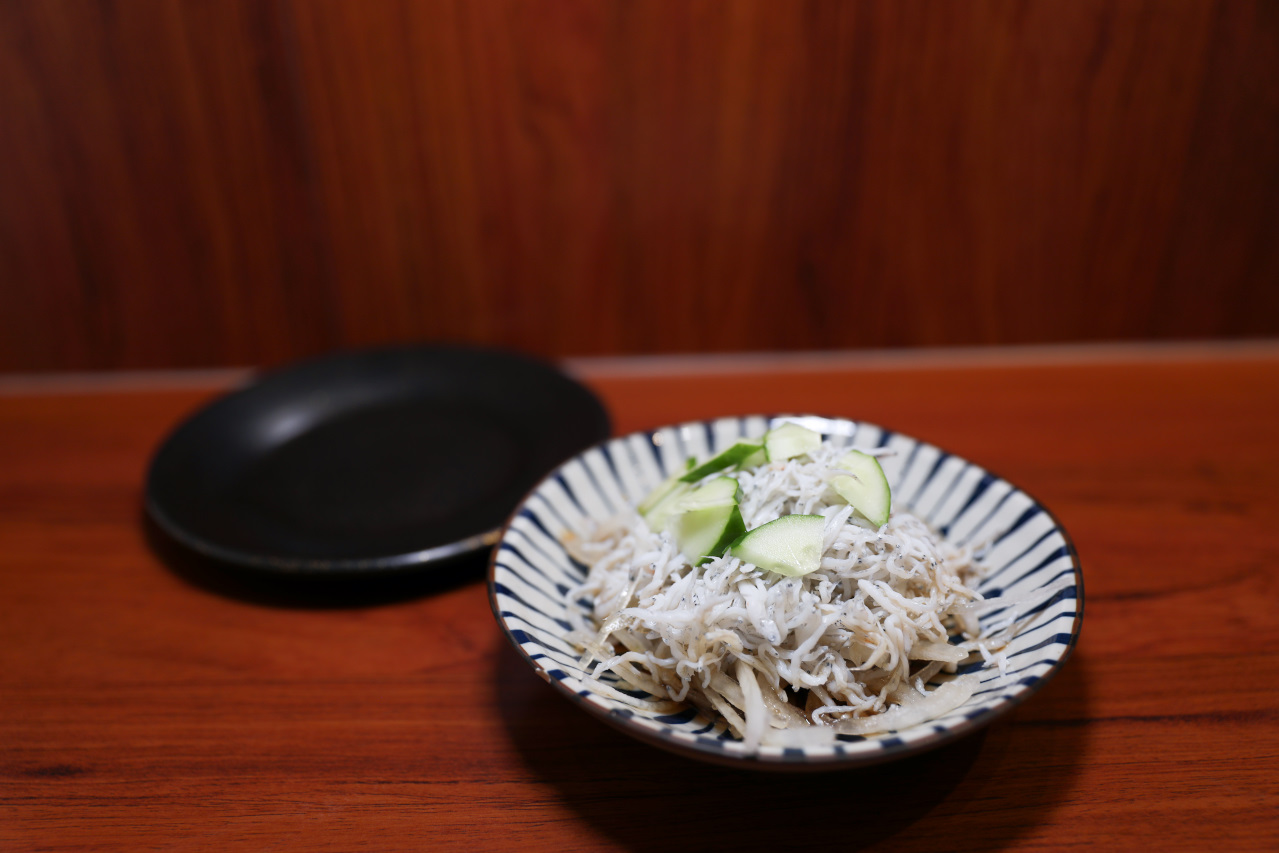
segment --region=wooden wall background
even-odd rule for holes
[[[334,347],[438,337],[501,344],[547,355],[899,346],[1147,338],[1279,335],[1279,3],[1247,0],[1060,0],[1056,2],[675,2],[464,0],[11,0],[0,5],[0,370],[271,364]]]

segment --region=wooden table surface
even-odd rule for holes
[[[870,420],[941,445],[1006,477],[1046,503],[1073,536],[1084,567],[1087,601],[1081,641],[1072,659],[1043,692],[986,731],[932,753],[870,769],[812,776],[779,776],[705,766],[642,746],[571,707],[532,673],[500,634],[490,613],[480,560],[439,579],[417,578],[361,589],[263,584],[234,578],[171,547],[143,522],[141,482],[150,454],[171,426],[234,382],[230,375],[0,378],[0,850],[152,849],[466,850],[831,849],[1058,849],[1094,843],[1103,849],[1276,849],[1279,830],[1279,344],[1242,345],[936,352],[909,355],[572,362],[571,368],[603,395],[619,433],[684,419],[749,412],[806,411]]]

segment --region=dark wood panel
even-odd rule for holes
[[[506,344],[546,355],[1277,335],[1279,331],[1279,20],[1279,8],[1266,2],[874,3],[509,2],[143,0],[95,3],[30,0],[0,6],[0,370],[273,363],[332,347],[428,337]]]
[[[3,180],[0,307],[5,333],[0,346],[7,367],[157,366],[274,360],[331,343],[320,272],[325,268],[310,218],[309,186],[284,37],[277,8],[252,2],[186,3],[134,2],[110,3],[56,2],[0,6],[4,81],[0,86],[6,132],[0,135]]]

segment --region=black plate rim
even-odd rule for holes
[[[144,510],[147,516],[167,535],[182,545],[208,558],[243,568],[288,575],[336,576],[411,570],[441,563],[492,547],[500,540],[507,513],[503,513],[492,529],[441,545],[395,554],[353,558],[290,557],[252,552],[223,545],[189,530],[170,516],[156,496],[155,480],[157,463],[164,452],[188,424],[213,407],[251,391],[259,393],[264,385],[302,369],[312,369],[324,362],[339,365],[385,354],[482,353],[508,358],[541,368],[580,389],[584,402],[591,406],[601,432],[600,441],[606,440],[611,433],[611,418],[603,403],[593,391],[554,363],[508,349],[452,343],[432,343],[382,346],[343,350],[291,363],[278,368],[254,373],[245,382],[189,413],[173,426],[153,452],[148,464],[145,482]]]

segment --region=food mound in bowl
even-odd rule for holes
[[[842,735],[871,735],[915,725],[958,708],[977,690],[977,674],[945,676],[975,652],[1004,670],[1001,650],[1014,630],[1019,607],[982,632],[977,616],[991,608],[973,588],[983,569],[970,548],[953,547],[907,510],[893,508],[889,484],[872,450],[854,450],[823,443],[821,435],[797,424],[784,422],[757,441],[741,441],[703,463],[691,460],[635,508],[602,522],[589,522],[586,536],[566,544],[589,569],[584,583],[568,592],[571,641],[584,652],[583,663],[596,679],[610,671],[628,687],[648,693],[655,705],[686,702],[722,719],[746,745],[814,746]],[[634,704],[636,700],[599,681],[599,692]]]

